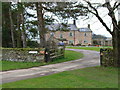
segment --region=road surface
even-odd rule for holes
[[[100,65],[99,54],[99,52],[95,51],[88,50],[72,49],[65,49],[67,50],[71,50],[83,53],[84,55],[84,57],[80,59],[71,61],[69,61],[61,63],[47,65],[43,66],[35,67],[27,69],[12,70],[8,71],[0,72],[0,76],[3,76],[1,77],[0,78],[3,81],[1,82],[0,83],[0,84],[5,83],[11,82],[19,80],[23,80],[25,79],[39,77],[52,74],[55,73],[66,71],[77,69],[88,67],[96,66]]]

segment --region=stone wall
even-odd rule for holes
[[[2,60],[14,61],[18,61],[22,62],[20,61],[25,62],[43,62],[44,60],[44,53],[45,49],[43,48],[37,49],[39,48],[3,48],[2,51]]]
[[[101,65],[104,66],[114,66],[113,53],[113,49],[109,48],[107,49],[101,49],[100,51],[100,55]]]

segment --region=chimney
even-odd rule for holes
[[[75,26],[76,24],[76,20],[74,18],[73,23]]]
[[[88,28],[90,29],[90,24],[88,24]]]

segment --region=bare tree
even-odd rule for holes
[[[106,29],[112,36],[113,47],[114,57],[114,65],[116,66],[120,65],[120,20],[118,24],[117,20],[115,16],[115,12],[114,12],[118,7],[119,5],[120,7],[120,2],[116,1],[113,6],[113,8],[111,5],[109,1],[110,0],[106,0],[106,3],[101,6],[104,7],[108,9],[109,13],[107,14],[111,17],[113,28],[113,30],[111,30],[100,16],[100,14],[98,12],[97,8],[96,8],[91,4],[93,3],[89,3],[91,2],[85,0],[85,1],[88,5],[90,7],[84,7],[88,9],[88,11],[95,15],[102,24]]]

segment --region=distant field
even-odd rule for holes
[[[18,69],[27,68],[39,66],[50,64],[58,63],[68,61],[75,60],[83,57],[83,54],[78,52],[67,50],[65,52],[65,57],[64,58],[54,59],[53,62],[45,63],[46,62],[41,63],[37,62],[19,62],[5,61],[0,61],[0,63],[2,67],[0,67],[0,70],[4,70],[2,71],[9,70]]]
[[[107,67],[87,67],[89,68],[77,69],[79,70],[66,71],[59,73],[46,76],[35,78],[23,80],[14,82],[8,83],[2,85],[3,88],[118,88],[118,70],[117,68]]]
[[[68,46],[65,48],[76,49],[80,49],[89,50],[100,51],[101,48],[113,48],[110,46],[98,47],[85,47],[73,46]]]

